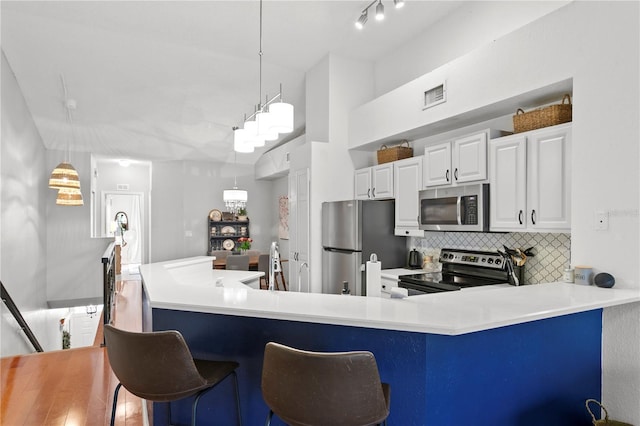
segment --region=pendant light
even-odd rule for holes
[[[246,190],[242,190],[238,189],[237,184],[237,155],[238,154],[234,153],[234,184],[233,189],[223,191],[223,201],[227,209],[234,214],[237,214],[239,210],[245,208],[248,200],[248,194]]]
[[[66,160],[57,165],[51,174],[49,181],[49,188],[58,189],[58,196],[56,200],[56,204],[70,206],[82,206],[83,202],[78,172],[69,162],[70,153],[69,140],[67,144]],[[64,93],[66,116],[71,129],[71,136],[75,141],[71,110],[76,108],[76,101],[68,98],[64,78],[61,74],[61,80]]]
[[[249,146],[255,148],[264,146],[267,141],[273,141],[278,139],[279,134],[293,132],[294,110],[293,105],[284,103],[282,99],[282,85],[280,85],[280,92],[271,99],[265,96],[265,103],[261,104],[262,98],[262,40],[263,2],[260,0],[259,39],[259,102],[256,109],[252,115],[245,119],[243,128],[234,127],[234,151],[242,153],[254,151]],[[277,99],[281,102],[274,103]]]
[[[71,206],[83,206],[83,200],[81,192],[79,188],[62,188],[58,190],[58,195],[56,201],[56,205]]]

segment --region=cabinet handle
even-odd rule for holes
[[[446,181],[448,182],[450,181],[449,176],[449,169],[447,169],[446,172]]]
[[[458,180],[458,168],[455,168],[454,173],[454,177],[457,182]]]
[[[373,188],[372,193],[372,198],[375,198],[375,188]]]
[[[518,218],[520,226],[521,225],[523,224],[522,216],[523,214],[523,210],[520,210],[519,213]]]
[[[535,219],[535,209],[533,209],[531,213],[531,220],[533,225],[535,225],[536,224]]]
[[[370,198],[371,198],[371,189],[369,188],[367,193],[367,197]]]

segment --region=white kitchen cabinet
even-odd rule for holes
[[[289,177],[289,250],[288,258],[289,274],[289,288],[295,290],[308,291],[309,287],[310,258],[309,255],[309,238],[310,234],[309,229],[310,216],[309,205],[310,205],[309,190],[310,184],[308,168],[299,168],[290,172]],[[298,288],[298,280],[300,280],[300,285]]]
[[[562,232],[570,232],[571,182],[571,124],[564,124],[496,139],[490,141],[489,155],[490,173],[490,213],[491,217],[490,230],[495,231]]]
[[[439,144],[425,147],[424,162],[424,187],[428,187],[451,184],[451,176],[450,172],[451,168],[451,141]]]
[[[423,188],[446,185],[454,185],[487,180],[487,142],[490,137],[501,136],[503,132],[492,129],[482,131],[445,142],[425,147],[423,178],[424,176]]]
[[[394,173],[393,162],[388,163],[357,170],[355,172],[355,199],[385,199],[394,198],[394,188],[393,181]]]
[[[394,162],[394,183],[395,205],[395,225],[394,234],[398,236],[407,236],[424,237],[424,231],[419,230],[419,200],[418,193],[422,186],[423,156],[418,156],[405,159]]]

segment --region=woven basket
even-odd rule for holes
[[[571,98],[569,94],[565,94],[560,104],[553,105],[539,109],[527,112],[519,108],[513,117],[514,133],[518,133],[564,123],[572,121],[572,109]],[[569,101],[565,105],[565,100]]]
[[[594,399],[588,399],[584,402],[588,412],[592,418],[592,422],[594,426],[634,426],[628,423],[609,419],[607,410],[600,402]],[[589,407],[589,403],[594,403],[600,406],[605,415],[604,419],[597,420]]]
[[[409,147],[409,142],[406,140],[404,140],[398,145],[390,148],[383,144],[377,152],[377,156],[378,164],[381,164],[399,160],[412,157],[413,155],[413,148]]]

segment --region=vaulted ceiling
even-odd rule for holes
[[[241,124],[244,114],[250,114],[259,100],[259,2],[255,0],[227,1],[0,1],[2,49],[16,77],[47,149],[83,151],[105,156],[145,159],[195,159],[227,162],[233,158],[233,127]],[[282,82],[284,99],[295,106],[295,127],[300,132],[305,126],[305,73],[330,52],[374,63],[464,3],[455,1],[407,1],[404,9],[394,10],[392,0],[385,0],[386,19],[380,24],[370,15],[364,31],[356,31],[353,24],[369,1],[285,1],[265,0],[263,6],[263,34],[262,97],[275,94]],[[238,154],[238,162],[253,163],[268,147],[251,154]],[[66,116],[65,99],[75,99],[77,107],[72,113],[72,126]]]

